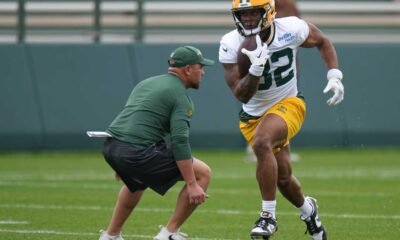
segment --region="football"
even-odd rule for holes
[[[251,51],[256,49],[257,45],[256,40],[256,35],[252,35],[245,38],[245,39],[240,46],[238,50],[237,57],[238,70],[240,75],[240,78],[242,78],[248,74],[248,71],[250,67],[251,63],[247,55],[242,53],[240,49],[244,48]]]

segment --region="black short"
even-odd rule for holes
[[[107,138],[103,147],[103,156],[108,163],[121,178],[130,191],[144,190],[148,187],[163,196],[177,181],[182,180],[181,174],[173,157],[172,151],[166,146],[165,142],[161,142],[144,149],[137,148],[131,144],[117,140],[113,138]]]

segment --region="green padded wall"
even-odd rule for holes
[[[397,73],[398,65],[397,56],[400,52],[400,46],[396,44],[336,44],[337,52],[340,59],[340,67],[344,74],[345,97],[343,102],[335,107],[328,107],[325,102],[327,98],[322,92],[326,82],[326,70],[319,58],[319,53],[314,49],[300,49],[300,55],[301,73],[300,88],[306,96],[308,109],[306,121],[300,133],[294,141],[295,145],[306,146],[367,146],[372,145],[377,146],[400,145],[400,127],[397,123],[400,119],[400,96],[397,92],[400,86]]]
[[[347,87],[346,101],[343,107],[343,112],[345,113],[347,144],[354,145],[379,145],[383,146],[400,142],[400,126],[398,123],[400,119],[400,96],[399,91],[400,87],[399,74],[399,63],[398,56],[400,49],[398,44],[375,45],[367,44],[357,44],[343,46],[338,49],[338,54],[342,55],[343,68],[347,75],[346,87]]]
[[[125,102],[125,98],[129,93],[134,84],[132,69],[134,63],[128,54],[127,47],[122,45],[89,45],[31,45],[32,63],[35,73],[40,104],[43,110],[45,148],[84,148],[92,144],[98,144],[96,140],[88,141],[85,135],[85,130],[103,130],[113,119],[113,115],[119,112]]]
[[[90,139],[85,136],[85,130],[102,130],[106,128],[122,108],[132,88],[140,81],[152,75],[165,73],[167,69],[167,57],[179,45],[147,44],[143,45],[119,44],[70,44],[66,45],[52,44],[33,44],[23,45],[1,44],[0,49],[0,150],[41,149],[75,149],[98,148],[102,141],[98,139]],[[307,117],[302,129],[293,142],[294,147],[400,146],[400,106],[400,96],[397,92],[400,86],[397,75],[398,63],[397,57],[400,53],[400,44],[336,44],[341,69],[344,73],[345,101],[337,107],[330,107],[325,103],[329,96],[323,94],[322,91],[326,84],[326,70],[316,49],[301,49],[299,53],[300,65],[300,90],[304,93],[307,103]],[[207,56],[217,61],[215,66],[205,68],[205,73],[200,90],[189,90],[195,104],[195,114],[192,124],[191,141],[194,148],[243,148],[245,143],[238,129],[238,112],[241,104],[235,99],[223,80],[222,66],[218,63],[218,44],[195,44]]]
[[[38,96],[35,82],[29,62],[30,58],[30,53],[25,45],[0,45],[0,136],[0,149],[15,149],[38,148],[42,147],[43,128],[42,121],[42,112],[38,102]]]

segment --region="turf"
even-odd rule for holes
[[[28,153],[0,153],[0,240],[38,239],[42,240],[91,239],[98,239],[98,230],[107,226],[121,183],[113,180],[113,172],[106,164],[99,152],[50,152]],[[329,239],[354,240],[377,239],[400,240],[400,149],[328,150],[310,150],[299,149],[300,161],[293,162],[294,173],[302,183],[303,192],[318,199],[321,218],[329,233]],[[247,160],[244,151],[212,151],[195,151],[195,156],[207,162],[213,170],[213,178],[208,191],[210,197],[183,226],[181,230],[190,234],[191,238],[207,240],[214,239],[248,239],[248,233],[257,217],[261,204],[257,185],[254,174],[256,164]],[[183,183],[178,183],[164,198],[148,190],[139,205],[126,224],[124,231],[125,239],[151,239],[158,231],[158,225],[165,224],[174,206],[176,197]],[[293,240],[310,239],[304,234],[305,226],[299,219],[299,212],[278,194],[277,214],[279,225],[279,230],[272,240]]]

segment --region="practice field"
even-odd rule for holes
[[[55,240],[98,239],[98,231],[107,226],[121,183],[114,181],[113,173],[103,159],[100,150],[96,152],[53,152],[31,153],[0,153],[0,240],[20,240],[24,239]],[[304,193],[317,198],[321,218],[328,231],[330,240],[356,240],[375,239],[396,240],[400,239],[400,150],[390,149],[373,150],[297,150],[301,160],[293,162],[294,172],[301,182]],[[244,151],[216,151],[195,151],[195,156],[207,162],[213,170],[213,178],[208,191],[210,197],[183,226],[181,231],[189,234],[190,239],[219,240],[249,239],[248,234],[258,216],[261,203],[254,172],[256,164],[247,160]],[[123,232],[126,240],[139,239],[151,239],[158,231],[158,225],[164,225],[174,206],[177,194],[182,184],[180,183],[162,198],[151,191],[147,191],[139,205],[128,221]],[[299,220],[299,212],[278,194],[277,216],[280,228],[272,240],[303,240],[310,239],[305,233],[305,224]]]

